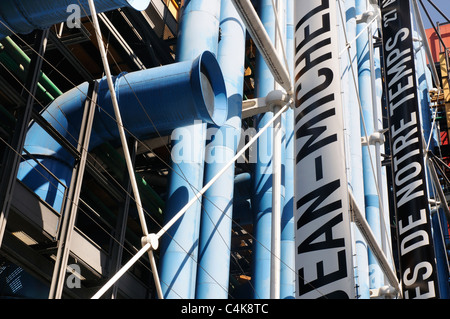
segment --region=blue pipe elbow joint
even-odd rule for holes
[[[114,78],[114,86],[120,110],[123,124],[129,132],[139,139],[168,134],[175,128],[190,125],[199,120],[219,126],[223,125],[227,119],[228,103],[225,82],[218,62],[211,52],[205,51],[192,61],[180,62],[145,70],[120,75]],[[42,116],[63,136],[76,147],[76,145],[89,86],[86,82],[68,91],[56,99],[42,112]],[[26,150],[46,166],[51,167],[53,174],[69,183],[74,158],[38,124],[34,123],[29,129],[25,143]],[[89,151],[105,142],[119,141],[119,134],[106,79],[100,79],[96,111],[90,140]],[[32,186],[27,185],[45,199],[53,186],[38,174],[33,180]],[[20,165],[18,178],[23,181],[30,180],[29,174],[36,175],[34,171],[39,169],[33,160],[26,160]]]

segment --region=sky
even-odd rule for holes
[[[435,25],[437,20],[440,23],[445,23],[447,22],[443,16],[436,11],[433,7],[428,1],[429,0],[422,0],[422,2],[427,10],[432,20]],[[432,4],[433,2],[450,20],[450,0],[431,0]],[[425,29],[432,28],[432,26],[429,21],[427,17],[423,11],[421,6],[420,1],[417,1],[419,8],[421,11],[421,15],[424,25]]]

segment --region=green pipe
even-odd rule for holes
[[[0,42],[4,50],[7,54],[13,58],[19,66],[22,65],[25,72],[28,71],[31,59],[28,56],[10,37],[6,37]],[[55,98],[63,94],[55,84],[41,71],[39,81],[45,90],[49,92],[51,96]]]
[[[22,51],[22,50],[10,37],[6,37],[2,42],[5,46],[6,51],[14,58],[17,59],[17,63],[23,64],[25,69],[28,70],[29,65],[31,60],[26,53]],[[42,72],[39,80],[46,89],[52,96],[57,97],[63,94],[63,92],[49,79],[47,75]]]
[[[0,42],[0,62],[13,74],[20,80],[24,83],[27,75],[27,71],[22,64],[17,64],[15,60],[4,50],[2,50],[2,45]],[[41,83],[37,83],[37,88],[36,95],[37,99],[45,104],[47,104],[53,101],[54,97],[43,87]]]

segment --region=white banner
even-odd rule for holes
[[[294,94],[295,104],[295,152],[296,156],[295,177],[295,222],[296,258],[295,263],[297,275],[296,298],[355,298],[355,288],[353,272],[350,223],[348,207],[347,176],[346,178],[342,111],[338,46],[336,0],[316,0],[300,1],[296,0],[295,5],[295,90]]]

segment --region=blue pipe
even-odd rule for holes
[[[185,125],[199,118],[219,125],[225,121],[227,110],[226,89],[219,65],[212,53],[206,51],[194,60],[176,63],[160,67],[120,75],[114,78],[116,94],[120,105],[124,126],[134,135],[141,139],[157,134],[166,134],[180,125]],[[86,82],[59,97],[42,112],[42,116],[61,134],[71,143],[76,146],[89,86]],[[25,149],[52,171],[65,185],[69,185],[74,161],[72,155],[59,144],[35,122],[29,129],[25,143]],[[59,212],[63,201],[64,186],[59,183],[32,160],[21,162],[18,177]],[[118,140],[119,136],[106,79],[99,80],[98,105],[90,142],[90,150],[104,142]],[[180,105],[180,99],[185,102]],[[56,184],[60,190],[55,189]]]
[[[295,297],[295,272],[292,270],[295,269],[295,253],[294,230],[294,220],[293,216],[294,208],[294,165],[295,161],[294,154],[294,112],[293,108],[287,108],[285,115],[286,119],[285,126],[285,171],[285,177],[284,181],[285,185],[285,200],[281,218],[281,252],[280,279],[280,299],[290,299]],[[293,73],[294,31],[293,18],[294,7],[293,0],[286,0],[286,56],[288,63],[288,67],[291,79],[294,77]]]
[[[195,297],[195,291],[201,209],[201,199],[198,200],[169,230],[161,239],[160,277],[164,298],[170,299],[175,298],[191,299]],[[199,122],[191,125],[177,128],[172,133],[172,170],[169,176],[168,196],[164,218],[167,223],[203,186],[205,145],[206,133],[206,123]],[[218,45],[220,10],[220,0],[185,0],[181,9],[180,22],[178,32],[177,57],[178,61],[190,60],[206,49],[216,54]],[[186,153],[190,153],[190,158],[186,158]]]
[[[223,71],[228,97],[228,120],[220,127],[210,124],[208,129],[216,132],[211,141],[206,147],[205,179],[204,184],[208,183],[235,155],[240,140],[244,69],[246,30],[243,23],[232,2],[228,0],[222,0],[221,7],[221,37],[218,50],[218,61]],[[227,299],[228,295],[230,260],[231,234],[232,222],[234,178],[234,165],[231,165],[228,169],[206,192],[204,196],[200,231],[199,254],[199,263],[197,275],[196,299]]]
[[[253,179],[253,187],[252,206],[254,218],[254,224],[253,228],[255,240],[254,241],[252,275],[252,285],[254,289],[253,294],[255,299],[263,299],[270,298],[270,282],[271,236],[272,192],[272,154],[273,130],[270,128],[260,136],[256,143],[258,153],[257,162],[254,166]],[[274,89],[275,82],[273,77],[264,60],[258,51],[256,57],[255,79],[256,97],[264,97]],[[273,43],[275,38],[275,19],[271,0],[258,0],[258,13],[263,24],[267,32]],[[273,112],[266,113],[255,116],[257,130],[261,129],[273,116]]]
[[[74,12],[67,8],[71,5],[78,4],[78,1],[70,0],[42,0],[38,1],[34,0],[2,0],[0,3],[0,40],[14,33],[26,34],[31,32],[36,29],[45,29],[55,24],[67,21]],[[96,0],[95,3],[97,12],[99,13],[113,10],[124,7],[129,7],[139,11],[145,10],[148,6],[151,0]],[[90,15],[88,0],[79,0],[81,7],[79,11],[80,18],[86,16],[85,12]]]
[[[363,116],[367,132],[367,136],[370,136],[374,131],[371,84],[371,77],[368,40],[367,30],[357,40],[358,72],[359,94],[361,102]],[[372,162],[375,163],[375,150],[373,146],[364,146],[362,150],[365,200],[366,218],[377,241],[381,245],[380,215],[380,210],[378,197],[376,189],[376,182],[373,174],[369,152],[369,147],[372,155]],[[368,254],[370,279],[370,288],[378,288],[384,285],[384,279],[383,274],[373,254],[370,250]],[[356,15],[361,15],[367,11],[366,0],[356,0]],[[366,26],[366,23],[361,23],[357,25],[357,34]],[[364,137],[364,129],[361,121],[361,133]]]

